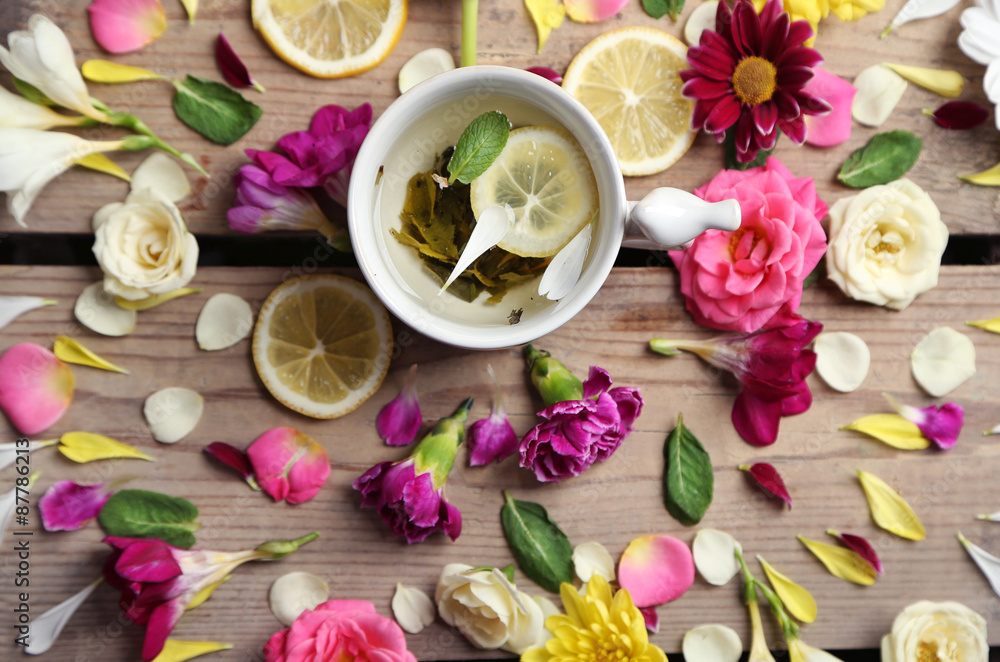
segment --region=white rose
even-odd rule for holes
[[[958,602],[938,602],[920,601],[905,608],[894,621],[891,633],[882,638],[881,662],[918,662],[922,660],[940,660],[948,662],[986,662],[989,651],[985,618]]]
[[[104,287],[107,292],[129,300],[145,299],[151,295],[169,292],[186,285],[195,274],[199,250],[195,237],[189,232],[175,204],[152,189],[140,189],[129,194],[124,203],[114,203],[104,206],[94,215],[93,224],[95,235],[94,253],[105,275]]]
[[[484,649],[502,649],[519,655],[531,648],[543,646],[550,636],[544,625],[545,618],[541,606],[528,595],[520,591],[498,570],[477,570],[465,564],[449,564],[443,568],[436,590],[436,600],[439,614],[446,623],[455,627],[476,647]]]
[[[853,196],[838,200],[830,210],[829,244],[826,259],[828,275],[849,297],[902,311],[919,294],[937,286],[941,257],[949,237],[947,226],[941,221],[940,212],[928,194],[910,180],[902,179],[890,184],[870,187]]]

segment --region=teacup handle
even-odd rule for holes
[[[709,203],[688,192],[676,188],[665,187],[654,189],[639,202],[629,202],[622,247],[656,250],[673,250],[686,247],[699,235],[707,229],[734,231],[741,226],[741,211],[738,201],[730,199]]]

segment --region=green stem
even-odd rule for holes
[[[744,582],[744,593],[743,598],[744,604],[750,604],[758,601],[755,585],[756,581],[749,569],[739,548],[735,548],[734,553],[740,565],[743,574]]]
[[[461,54],[460,65],[464,67],[468,66],[476,65],[477,47],[478,5],[478,0],[462,0]]]
[[[780,599],[770,587],[753,578],[754,585],[766,599],[771,610],[778,619],[781,625],[784,637],[786,641],[798,637],[800,627],[792,621],[787,614]]]
[[[151,146],[162,150],[176,157],[183,162],[187,164],[206,177],[210,177],[209,173],[188,153],[183,153],[164,142],[140,119],[128,113],[111,112],[109,116],[111,125],[125,127],[153,140]]]

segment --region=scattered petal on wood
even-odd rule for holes
[[[725,625],[717,624],[708,624],[695,627],[684,634],[682,645],[682,653],[685,660],[703,662],[738,662],[742,654],[743,644],[738,634],[731,628]]]
[[[878,526],[894,534],[907,539],[919,541],[926,538],[926,531],[918,516],[898,492],[877,476],[857,469],[858,476],[868,501],[873,519]]]
[[[792,500],[783,480],[777,470],[771,464],[765,463],[756,463],[752,465],[740,465],[738,470],[745,471],[756,480],[759,485],[770,494],[781,499],[787,504],[790,510],[792,507]]]
[[[32,296],[14,296],[0,295],[0,329],[2,329],[19,316],[33,310],[43,307],[57,305],[55,300]]]
[[[84,463],[97,460],[121,458],[128,459],[140,459],[153,462],[153,458],[128,445],[103,435],[79,431],[64,433],[60,439],[59,451],[70,460],[80,463]]]
[[[692,555],[697,570],[708,583],[717,586],[726,585],[740,570],[740,566],[735,554],[736,550],[742,551],[740,544],[730,534],[720,530],[709,528],[705,528],[698,531],[692,543]]]
[[[655,634],[659,632],[660,626],[660,619],[656,607],[649,607],[645,608],[638,608],[643,617],[646,629],[650,632]]]
[[[239,296],[227,293],[217,293],[207,300],[199,314],[196,325],[196,338],[199,348],[206,351],[214,351],[231,347],[246,338],[254,328],[254,315],[249,303]]]
[[[924,114],[932,117],[936,124],[946,129],[957,130],[966,130],[978,127],[983,124],[989,119],[990,111],[987,107],[974,102],[952,101],[944,104],[933,111],[927,109],[923,110]]]
[[[24,649],[26,653],[33,655],[39,655],[48,651],[52,646],[69,620],[77,610],[103,580],[98,579],[73,596],[51,608],[41,615],[33,618],[28,638],[28,645]]]
[[[930,442],[921,432],[918,426],[897,414],[877,414],[863,417],[840,429],[846,430],[857,431],[872,437],[892,447],[903,450],[922,450],[930,447]]]
[[[281,576],[273,582],[270,588],[268,599],[270,608],[275,617],[285,626],[289,626],[307,609],[312,609],[329,599],[329,585],[322,578],[306,572],[292,572]]]
[[[131,182],[131,176],[116,163],[102,153],[93,153],[80,158],[75,161],[76,165],[116,177],[127,182]]]
[[[585,585],[596,574],[611,582],[616,580],[614,560],[604,545],[598,542],[586,542],[578,545],[574,548],[572,556],[576,575]]]
[[[137,51],[157,39],[167,29],[167,19],[160,0],[95,0],[87,7],[91,30],[95,39],[102,48],[111,53],[119,54]]]
[[[688,18],[683,30],[683,35],[686,42],[691,46],[699,46],[701,35],[704,30],[709,29],[714,31],[716,23],[716,16],[718,5],[718,0],[708,0],[699,4],[692,12]]]
[[[941,70],[888,63],[884,63],[884,65],[911,82],[947,98],[953,98],[960,95],[964,86],[964,79],[958,72],[951,70]]]
[[[564,20],[566,13],[566,8],[561,0],[524,0],[527,9],[536,27],[538,42],[537,52],[540,53],[552,30],[560,27]]]
[[[183,438],[193,430],[199,422],[204,410],[204,399],[195,391],[181,387],[168,387],[155,392],[146,398],[143,409],[144,416],[154,438],[163,443],[175,443]]]
[[[996,522],[1000,522],[1000,511],[988,514],[980,514],[976,516],[976,519],[980,520]]]
[[[624,551],[620,560],[618,573],[620,586],[628,590],[636,607],[651,607],[675,600],[685,593],[694,581],[694,565],[691,551],[686,544],[674,537],[666,535],[651,535],[634,539]]]
[[[205,641],[194,641],[167,639],[162,650],[152,662],[185,662],[196,657],[219,651],[232,649],[234,644]]]
[[[225,442],[216,441],[207,445],[203,450],[207,454],[238,472],[253,490],[260,491],[261,489],[255,478],[249,458],[245,452]]]
[[[875,550],[867,540],[860,536],[846,533],[841,533],[832,529],[827,529],[828,534],[837,538],[846,546],[860,555],[873,566],[879,575],[883,574],[884,570],[881,562]]]
[[[102,59],[86,60],[81,67],[82,75],[89,81],[106,84],[117,84],[153,80],[166,80],[160,74],[143,68],[126,65]]]
[[[978,173],[967,175],[960,175],[959,179],[981,186],[1000,186],[1000,162],[997,165],[984,171]]]
[[[69,366],[46,348],[33,343],[20,343],[7,348],[0,356],[0,408],[18,431],[31,437],[53,426],[61,417],[72,402],[74,391],[74,376]]]
[[[785,607],[792,616],[805,623],[811,623],[815,621],[818,611],[815,600],[809,591],[778,571],[765,561],[763,557],[758,554],[757,558],[775,591]]]
[[[398,85],[400,93],[404,93],[419,83],[441,73],[455,69],[455,62],[451,53],[441,48],[430,48],[418,53],[408,60],[400,70],[398,77]]]
[[[127,370],[120,367],[101,357],[74,339],[64,336],[57,336],[54,345],[54,354],[61,360],[66,362],[124,374],[128,374]]]
[[[426,592],[417,588],[398,583],[391,604],[394,618],[403,630],[411,634],[417,634],[434,622],[436,615],[436,609],[433,602]]]
[[[834,390],[846,393],[853,392],[863,384],[869,372],[871,357],[870,350],[864,340],[854,334],[846,332],[824,332],[815,338],[812,349],[816,354],[815,372]]]
[[[77,299],[74,308],[74,313],[78,321],[88,328],[100,334],[115,337],[127,335],[134,331],[137,319],[136,311],[122,308],[117,305],[115,297],[105,291],[102,280],[86,287]]]
[[[154,152],[137,167],[132,176],[130,188],[133,192],[145,189],[151,190],[169,200],[176,203],[190,195],[192,190],[188,179],[179,163],[162,152]],[[152,296],[166,296],[168,294]]]
[[[965,324],[986,330],[995,333],[1000,334],[1000,317],[996,317],[988,320],[972,321],[967,321]],[[1,324],[0,328],[2,328]]]
[[[960,0],[909,0],[897,13],[890,23],[881,34],[879,38],[885,38],[893,30],[911,21],[935,17],[947,12],[958,4]]]
[[[874,567],[858,553],[850,549],[808,539],[799,534],[798,539],[816,556],[832,575],[850,582],[865,586],[874,584],[878,575]]]
[[[861,124],[872,127],[879,127],[886,121],[901,99],[908,86],[905,79],[881,64],[876,64],[861,71],[853,82],[857,90],[852,107],[852,114],[855,120]]]
[[[245,64],[232,47],[221,31],[216,39],[215,50],[216,60],[224,79],[232,86],[240,88],[252,87],[259,92],[263,93],[266,88],[254,81]]]
[[[551,68],[537,66],[539,67],[529,67],[524,70],[540,76],[552,82],[557,85],[561,85],[563,78],[562,74]]]
[[[918,383],[926,392],[935,397],[940,397],[948,394],[976,374],[976,355],[974,345],[968,337],[949,327],[937,327],[919,341],[911,354],[911,372]]]
[[[995,593],[1000,597],[1000,559],[981,548],[965,538],[960,531],[957,535],[959,541],[987,579]]]
[[[190,24],[194,24],[199,5],[199,0],[179,0],[184,7],[188,15]]]

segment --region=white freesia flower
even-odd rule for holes
[[[44,131],[26,128],[0,127],[0,190],[7,193],[7,204],[9,211],[21,226],[26,227],[23,219],[41,190],[53,179],[71,167],[80,159],[90,154],[126,149],[136,142],[135,138],[141,138],[140,142],[149,141],[144,137],[135,137],[118,141],[89,141],[68,133]]]
[[[968,8],[963,11],[960,20],[961,25],[964,29],[958,38],[958,46],[966,56],[978,63],[987,67],[983,82],[984,90],[990,102],[998,106],[995,116],[996,126],[1000,131],[1000,0],[974,0],[977,6]]]
[[[155,294],[162,294],[185,286],[195,274],[199,250],[195,237],[189,231],[175,204],[150,188],[130,192],[124,203],[114,203],[104,206],[94,215],[93,226],[95,233],[94,253],[105,275],[104,290],[128,300],[140,300]]]
[[[33,655],[39,655],[48,651],[55,642],[68,621],[77,610],[103,580],[99,578],[73,596],[51,608],[41,615],[32,619],[28,639],[28,646],[24,649],[26,653]]]
[[[60,126],[78,126],[89,119],[83,116],[71,116],[59,114],[48,107],[34,103],[0,86],[0,126],[9,127],[28,128],[42,130]]]
[[[502,649],[519,655],[531,648],[543,646],[550,636],[544,626],[545,617],[542,608],[528,595],[520,591],[497,569],[476,569],[464,564],[449,564],[443,568],[436,590],[436,598],[439,614],[446,623],[455,627],[476,647],[484,649]]]
[[[917,662],[921,660],[936,659],[952,662],[984,662],[989,654],[986,622],[984,618],[966,606],[956,602],[940,602],[920,601],[906,607],[895,619],[891,632],[882,639],[882,662]]]
[[[8,34],[8,48],[0,47],[0,62],[15,77],[37,88],[57,105],[76,111],[100,122],[108,122],[108,115],[93,106],[87,87],[80,72],[76,66],[73,51],[68,39],[61,29],[45,16],[37,14],[29,18],[28,31],[16,31]]]
[[[788,649],[791,662],[842,662],[839,658],[821,649],[811,646],[800,639],[796,637],[788,640]]]
[[[870,187],[853,196],[838,200],[830,210],[830,226],[826,264],[829,277],[851,298],[899,310],[905,309],[919,294],[937,286],[941,257],[948,241],[948,230],[935,203],[919,186],[906,178],[889,184]]]

